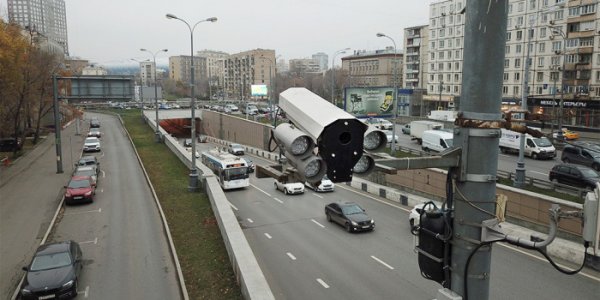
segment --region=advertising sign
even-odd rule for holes
[[[266,85],[251,85],[251,95],[254,96],[267,96],[268,92],[267,87]]]
[[[394,103],[393,87],[350,87],[345,89],[345,111],[358,117],[393,117]],[[408,107],[410,102],[410,95],[412,91],[405,92],[401,89],[399,89],[398,102],[398,107],[400,108],[399,115],[405,115],[404,110],[408,111]]]

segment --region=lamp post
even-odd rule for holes
[[[444,82],[442,81],[440,81],[439,88],[439,94],[438,103],[436,107],[435,106],[435,110],[439,110],[442,104],[442,98],[443,86]]]
[[[216,22],[218,18],[214,17],[201,20],[197,22],[192,26],[184,20],[172,14],[166,14],[167,19],[174,19],[182,21],[188,28],[190,32],[190,48],[191,52],[190,61],[190,75],[191,97],[191,135],[192,141],[191,162],[192,164],[189,176],[189,184],[188,189],[191,193],[197,191],[198,183],[198,175],[196,165],[196,136],[195,115],[194,74],[195,74],[193,57],[194,59],[193,48],[193,32],[196,27],[199,23],[206,22]]]
[[[155,134],[155,138],[157,143],[161,141],[160,133],[159,128],[160,127],[159,122],[159,109],[158,105],[157,88],[157,78],[156,71],[157,67],[156,62],[156,55],[161,52],[166,52],[169,50],[167,49],[162,49],[155,52],[153,52],[144,48],[141,48],[140,51],[145,52],[147,52],[151,54],[153,58],[154,68],[154,88],[155,112],[156,130]]]
[[[552,27],[552,35],[559,35],[563,38],[562,45],[562,59],[561,82],[561,92],[559,106],[558,126],[557,133],[557,138],[558,142],[562,145],[564,141],[564,138],[562,129],[563,109],[564,101],[565,85],[564,81],[565,77],[565,66],[566,42],[567,38],[565,32],[560,28],[556,27]]]
[[[335,105],[335,80],[334,73],[335,69],[334,66],[335,62],[335,58],[338,54],[342,54],[346,52],[344,51],[350,50],[350,48],[344,48],[333,53],[332,57],[331,76],[331,88],[332,86],[331,95],[331,103]]]
[[[143,94],[143,82],[141,76],[141,71],[140,74],[140,99],[141,105],[140,110],[141,108],[142,118],[143,116],[143,109],[144,105]],[[140,64],[145,61],[140,61],[136,59],[131,58],[131,60],[136,62],[139,64]],[[149,60],[144,60],[147,61]]]
[[[262,55],[261,54],[260,59],[264,59],[269,61],[270,64],[269,69],[269,86],[270,84],[269,91],[269,99],[268,97],[269,103],[269,113],[271,117],[273,126],[275,123],[275,119],[271,116],[273,116],[273,110],[272,106],[273,100],[273,91],[274,93],[273,86],[272,69],[274,65],[273,61],[270,59]]]
[[[395,153],[396,143],[396,123],[398,108],[397,106],[398,102],[398,86],[397,88],[398,80],[398,68],[397,53],[397,49],[396,44],[394,39],[382,33],[377,33],[376,36],[379,37],[383,37],[387,38],[391,40],[394,46],[394,99],[393,110],[394,112],[393,117],[394,117],[392,129],[392,133],[391,150],[390,152],[393,157]]]

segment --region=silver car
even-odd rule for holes
[[[100,140],[96,137],[90,137],[86,138],[84,143],[83,152],[90,152],[97,151],[101,151],[101,147]]]

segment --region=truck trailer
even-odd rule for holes
[[[420,120],[418,121],[412,121],[410,124],[410,130],[411,140],[416,140],[418,144],[422,144],[422,142],[423,132],[427,130],[440,130],[444,128],[444,126],[442,123],[430,121]]]

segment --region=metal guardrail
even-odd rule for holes
[[[568,193],[568,194],[575,195],[583,199],[588,191],[588,189],[575,187],[559,183],[556,183],[540,179],[525,176],[525,183],[530,186],[533,186],[557,192]],[[497,172],[497,176],[505,179],[512,180],[516,177],[515,173],[506,171],[498,170]]]

